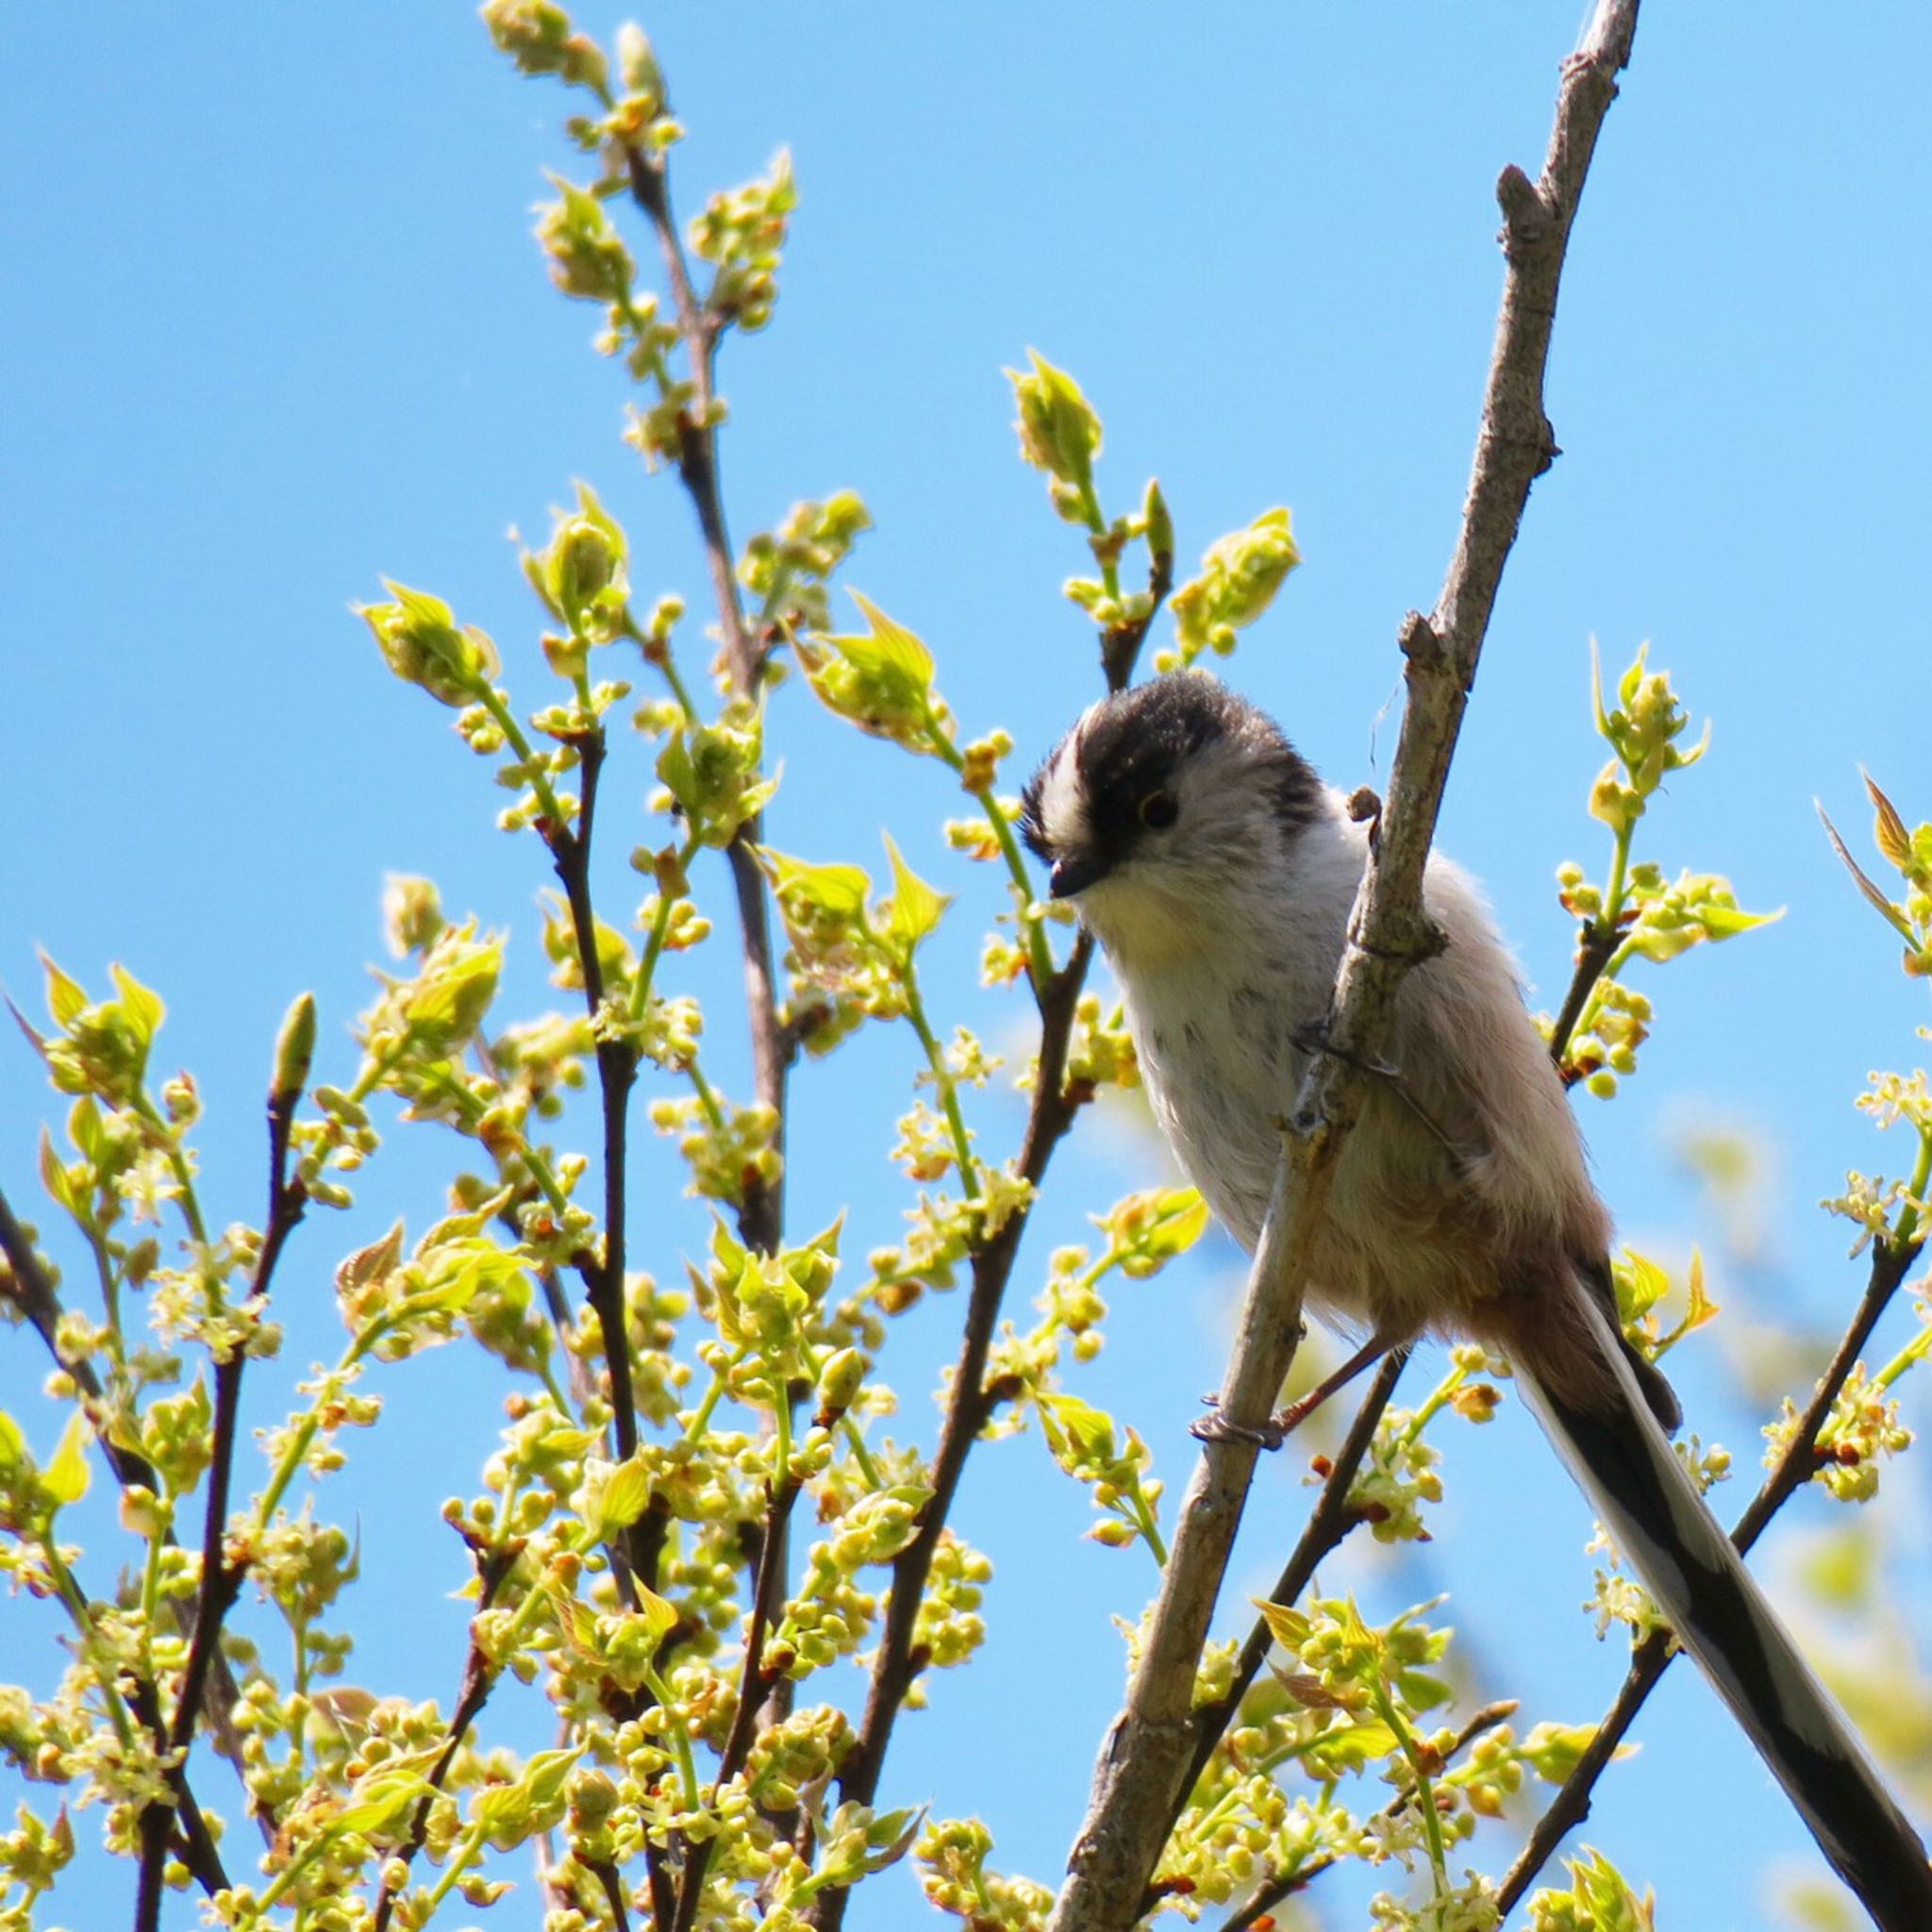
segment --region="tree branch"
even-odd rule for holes
[[[752,1609],[748,1626],[737,1704],[713,1785],[714,1793],[723,1790],[741,1770],[757,1734],[758,1716],[770,1683],[763,1667],[764,1646],[771,1625],[784,1606],[783,1531],[798,1491],[799,1481],[789,1478],[771,1496],[754,1579]],[[712,1840],[706,1838],[688,1847],[674,1915],[667,1932],[691,1932],[696,1922]]]
[[[913,1641],[924,1589],[970,1451],[1005,1394],[985,1383],[986,1363],[1006,1291],[1031,1211],[1023,1206],[972,1259],[972,1287],[948,1402],[931,1473],[933,1491],[913,1540],[894,1560],[887,1614],[858,1738],[839,1770],[841,1798],[863,1805],[874,1803],[893,1726],[908,1692],[926,1664]],[[1066,1064],[1079,1001],[1093,953],[1091,936],[1083,929],[1075,939],[1065,965],[1044,987],[1034,987],[1041,1028],[1032,1099],[1019,1154],[1019,1172],[1037,1191],[1057,1147],[1072,1126],[1085,1097],[1067,1091]],[[1145,617],[1105,634],[1102,669],[1110,692],[1125,689],[1148,631],[1172,582],[1172,557],[1155,557],[1148,584],[1154,601]],[[819,1932],[840,1932],[850,1893],[835,1887],[821,1894],[810,1920]]]
[[[604,1142],[604,1255],[584,1252],[574,1258],[596,1320],[609,1380],[616,1460],[628,1461],[639,1446],[625,1304],[628,1100],[639,1062],[636,1049],[621,1040],[598,1038],[595,1044]],[[545,823],[540,827],[566,897],[590,1019],[594,1029],[606,997],[589,873],[599,782],[607,750],[601,722],[577,742],[582,795],[575,827]],[[632,1575],[641,1574],[647,1586],[655,1584],[655,1554],[643,1550],[628,1528],[616,1539],[614,1575],[628,1606],[636,1607]]]
[[[715,356],[725,320],[696,296],[670,202],[667,156],[631,145],[625,150],[632,193],[658,238],[692,385],[691,406],[679,422],[678,472],[697,518],[730,678],[740,697],[756,701],[764,679],[765,647],[747,629],[722,494],[713,413]],[[763,1255],[777,1254],[783,1242],[789,1074],[800,1042],[780,1018],[766,880],[755,856],[763,835],[761,812],[740,824],[726,851],[740,918],[743,979],[752,1054],[754,1096],[774,1120],[770,1142],[778,1159],[775,1178],[751,1177],[737,1213],[740,1234],[748,1247]],[[767,1518],[754,1593],[752,1636],[761,1639],[761,1623],[787,1593],[791,1512],[799,1486],[781,1480]],[[689,1846],[676,1903],[676,1924],[688,1928],[697,1911],[709,1848]],[[668,1531],[668,1516],[655,1507],[641,1525],[654,1536],[653,1557]],[[770,1690],[780,1714],[790,1706],[791,1680],[780,1678]],[[748,1641],[743,1690],[749,1690],[761,1659]],[[748,1749],[758,1718],[756,1706],[748,1717],[740,1753]],[[664,1923],[661,1895],[654,1874],[655,1918]]]
[[[426,1789],[414,1808],[408,1838],[393,1854],[407,1870],[425,1842],[435,1795],[441,1790],[465,1736],[488,1702],[501,1671],[475,1638],[473,1617],[471,1640],[456,1705],[445,1731],[443,1744],[426,1778]],[[515,1567],[515,1556],[471,1544],[478,1579],[477,1618],[487,1611]],[[387,1932],[394,1908],[397,1892],[385,1878],[379,1891],[374,1920],[375,1932]]]
[[[206,1699],[210,1673],[220,1656],[221,1627],[239,1595],[248,1563],[246,1556],[230,1562],[225,1554],[229,1498],[238,1442],[242,1385],[248,1357],[245,1343],[239,1343],[214,1366],[213,1430],[197,1597],[190,1647],[172,1723],[166,1726],[166,1748],[179,1755],[184,1768]],[[267,1302],[275,1271],[287,1241],[304,1215],[308,1194],[299,1180],[291,1183],[288,1173],[291,1130],[302,1090],[298,1086],[271,1088],[267,1108],[269,1151],[268,1216],[244,1309],[255,1313]],[[140,1821],[142,1871],[138,1900],[151,1903],[155,1917],[137,1916],[137,1932],[152,1932],[156,1925],[174,1807],[162,1801],[146,1807]],[[158,1696],[153,1699],[155,1723],[162,1721]],[[176,1790],[177,1804],[186,1798],[185,1782]]]
[[[1347,1497],[1410,1352],[1401,1348],[1385,1357],[1337,1455],[1299,1541],[1268,1595],[1271,1604],[1292,1607],[1309,1583],[1318,1565],[1365,1519],[1348,1507]],[[1200,1777],[1274,1645],[1266,1619],[1257,1616],[1241,1649],[1230,1690],[1195,1711],[1193,1757],[1181,1793],[1183,1800]]]
[[[670,204],[667,158],[632,145],[625,150],[631,192],[658,238],[692,383],[692,404],[680,424],[678,472],[696,514],[719,620],[724,660],[740,696],[755,699],[764,677],[765,654],[746,625],[723,500],[712,411],[716,351],[724,325],[696,295]],[[753,1053],[755,1097],[775,1116],[773,1143],[781,1159],[779,1178],[750,1188],[739,1214],[745,1243],[764,1254],[776,1253],[782,1240],[787,1082],[797,1043],[780,1024],[766,885],[754,855],[762,836],[761,814],[741,824],[727,851],[741,919],[744,981]]]
[[[237,1347],[227,1358],[216,1363],[213,1440],[204,1526],[200,1591],[192,1640],[171,1730],[173,1747],[184,1751],[191,1743],[210,1665],[217,1654],[222,1624],[238,1595],[247,1565],[245,1557],[230,1563],[225,1557],[225,1540],[239,1424],[241,1388],[247,1357],[245,1348]],[[258,1310],[268,1298],[275,1271],[286,1241],[303,1217],[308,1194],[299,1181],[291,1184],[287,1173],[291,1128],[300,1091],[274,1091],[269,1096],[269,1215],[246,1306]]]
[[[1785,1451],[1731,1533],[1740,1555],[1747,1555],[1777,1512],[1814,1477],[1819,1466],[1818,1439],[1876,1325],[1922,1250],[1922,1240],[1896,1246],[1885,1241],[1875,1244],[1865,1292]],[[1505,1915],[1519,1902],[1565,1835],[1589,1815],[1594,1786],[1643,1705],[1677,1652],[1669,1631],[1659,1630],[1634,1646],[1627,1677],[1569,1776],[1537,1823],[1501,1888],[1500,1902]]]
[[[1537,184],[1512,165],[1498,181],[1507,272],[1474,461],[1457,549],[1433,619],[1412,614],[1402,628],[1407,701],[1388,795],[1357,896],[1325,1028],[1329,1048],[1313,1059],[1297,1098],[1224,1386],[1224,1411],[1237,1429],[1256,1426],[1272,1411],[1299,1338],[1301,1293],[1335,1167],[1357,1108],[1363,1066],[1382,1058],[1402,974],[1436,942],[1422,908],[1422,874],[1488,622],[1532,482],[1556,453],[1541,397],[1563,258],[1592,151],[1635,33],[1636,0],[1600,0],[1582,51],[1565,64],[1544,173]],[[1254,1441],[1234,1438],[1208,1441],[1180,1510],[1169,1562],[1126,1702],[1101,1748],[1088,1816],[1075,1841],[1050,1932],[1116,1932],[1135,1922],[1192,1763],[1191,1703],[1198,1662],[1257,1455]]]

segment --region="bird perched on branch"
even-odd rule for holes
[[[1681,1419],[1670,1384],[1623,1336],[1608,1263],[1610,1219],[1590,1178],[1579,1132],[1544,1044],[1524,1008],[1513,964],[1470,876],[1435,855],[1424,873],[1424,909],[1444,943],[1402,982],[1389,1065],[1374,1069],[1356,1125],[1341,1149],[1308,1270],[1307,1303],[1366,1342],[1313,1396],[1318,1401],[1379,1354],[1427,1334],[1483,1342],[1508,1355],[1529,1407],[1672,1624],[1779,1780],[1834,1866],[1887,1932],[1932,1932],[1932,1874],[1923,1844],[1698,1494],[1666,1438]],[[1156,1117],[1182,1166],[1235,1239],[1252,1253],[1260,1237],[1283,1148],[1280,1129],[1321,1037],[1371,836],[1263,713],[1205,675],[1164,676],[1095,704],[1079,719],[1025,788],[1024,837],[1104,948],[1118,978]],[[1307,1401],[1275,1419],[1273,1442],[1311,1405]]]

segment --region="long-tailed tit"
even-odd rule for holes
[[[1886,1932],[1932,1932],[1932,1874],[1923,1844],[1706,1507],[1666,1440],[1680,1415],[1668,1382],[1623,1339],[1608,1266],[1609,1224],[1560,1083],[1522,1002],[1514,967],[1470,877],[1434,855],[1425,873],[1424,909],[1445,943],[1402,983],[1389,1075],[1373,1080],[1336,1171],[1307,1287],[1310,1305],[1368,1342],[1331,1387],[1380,1352],[1427,1334],[1474,1340],[1507,1354],[1528,1406],[1669,1619],[1785,1789],[1830,1860]],[[1292,1105],[1337,974],[1370,836],[1264,714],[1208,676],[1163,676],[1090,708],[1029,783],[1022,821],[1027,841],[1098,939],[1117,975],[1155,1115],[1182,1166],[1243,1248],[1257,1245],[1280,1158],[1279,1119]]]

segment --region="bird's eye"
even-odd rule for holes
[[[1178,803],[1173,792],[1165,790],[1157,790],[1144,796],[1140,803],[1139,815],[1142,824],[1150,828],[1162,829],[1172,826],[1176,821],[1178,814]]]

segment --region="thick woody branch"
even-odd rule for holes
[[[1254,1441],[1241,1438],[1270,1415],[1295,1351],[1307,1269],[1338,1160],[1356,1116],[1366,1068],[1383,1058],[1402,975],[1437,943],[1422,908],[1423,870],[1491,613],[1531,485],[1556,453],[1541,398],[1563,257],[1594,145],[1635,33],[1636,0],[1600,0],[1582,51],[1565,65],[1544,174],[1535,184],[1513,166],[1500,179],[1507,275],[1473,473],[1457,543],[1434,616],[1410,615],[1402,631],[1407,700],[1390,788],[1357,901],[1325,1028],[1327,1049],[1316,1057],[1297,1095],[1223,1392],[1223,1412],[1233,1429],[1207,1443],[1180,1509],[1171,1556],[1126,1703],[1101,1748],[1088,1816],[1075,1841],[1050,1932],[1121,1932],[1135,1922],[1191,1772],[1194,1677],[1257,1457]]]
[[[1881,1242],[1875,1246],[1864,1294],[1786,1449],[1733,1530],[1731,1539],[1740,1555],[1747,1555],[1777,1512],[1816,1475],[1819,1466],[1819,1439],[1850,1375],[1870,1341],[1871,1336],[1922,1249],[1923,1241],[1895,1245]],[[1625,1681],[1556,1798],[1538,1820],[1524,1849],[1507,1874],[1499,1895],[1505,1914],[1520,1901],[1566,1834],[1589,1815],[1594,1786],[1650,1694],[1678,1653],[1667,1632],[1656,1632],[1635,1646]]]

